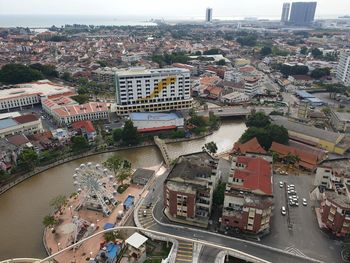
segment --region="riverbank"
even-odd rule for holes
[[[65,163],[83,158],[92,156],[100,154],[115,152],[146,147],[155,146],[155,142],[147,142],[140,145],[121,147],[116,147],[97,150],[92,150],[88,152],[72,156],[67,157],[60,160],[52,163],[45,166],[37,167],[32,171],[15,177],[11,181],[0,187],[0,195],[4,193],[13,187],[26,180],[38,174]],[[213,134],[215,132],[211,131],[201,135],[196,135],[189,138],[168,139],[164,139],[165,143],[168,144],[202,139]]]

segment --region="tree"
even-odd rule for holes
[[[114,231],[112,231],[110,232],[104,233],[103,236],[104,238],[107,243],[110,242],[114,242],[118,239],[120,238],[118,233]]]
[[[257,41],[257,36],[252,34],[250,35],[244,36],[237,38],[236,42],[237,41],[241,46],[248,46],[252,47],[256,45]]]
[[[262,112],[257,112],[248,116],[247,120],[246,121],[246,126],[249,127],[265,127],[269,125],[271,123],[269,117]]]
[[[325,108],[321,108],[323,109],[321,110],[324,114],[329,116],[331,113],[331,109],[328,107],[323,107]]]
[[[267,133],[272,142],[273,141],[283,144],[288,144],[289,139],[288,130],[282,126],[279,126],[274,124],[270,124],[267,128]]]
[[[118,172],[122,164],[122,160],[118,157],[116,156],[112,156],[110,157],[102,164],[114,173],[115,177],[117,177]]]
[[[203,55],[213,55],[220,54],[218,49],[210,49],[208,50],[203,52]]]
[[[71,98],[80,104],[83,104],[89,101],[89,95],[85,94],[78,94],[80,95],[72,96]]]
[[[323,54],[322,51],[321,51],[317,48],[313,48],[311,51],[312,54],[314,58],[321,58]]]
[[[305,46],[303,46],[300,50],[300,54],[307,55],[308,51],[308,48]]]
[[[38,156],[36,152],[34,150],[27,148],[28,149],[24,149],[19,156],[19,163],[18,161],[19,166],[20,166],[25,169],[32,170],[34,169],[38,162]]]
[[[203,152],[204,151],[206,151],[212,154],[218,153],[217,152],[218,148],[215,142],[212,141],[207,143],[202,147]]]
[[[67,202],[66,196],[62,195],[57,195],[59,196],[55,197],[52,199],[51,200],[49,204],[56,210],[57,210],[61,213],[62,208]]]
[[[122,139],[123,130],[121,129],[115,129],[113,132],[113,141],[117,143]]]
[[[272,52],[272,51],[271,47],[267,46],[263,46],[265,47],[261,48],[260,53],[261,56],[266,56],[271,54]]]
[[[290,153],[288,153],[287,156],[284,157],[285,162],[288,164],[293,164],[293,165],[300,161],[300,160],[299,156],[294,155]]]
[[[72,145],[71,147],[74,152],[80,152],[84,151],[89,148],[89,144],[85,137],[81,136],[73,136],[71,139]]]
[[[0,73],[0,82],[2,82],[8,84],[16,84],[21,83],[30,82],[42,79],[44,79],[44,78],[43,74],[39,71],[35,69],[33,69],[24,65],[18,64],[7,64],[1,68]]]
[[[125,160],[121,160],[119,157],[115,156],[112,156],[110,157],[102,164],[110,170],[114,172],[114,175],[118,182],[119,183],[122,185],[123,185],[124,181],[125,180],[131,176],[131,164],[129,161]]]
[[[62,76],[62,79],[69,82],[70,81],[72,80],[72,77],[70,73],[68,72],[64,72]]]
[[[45,227],[52,227],[58,224],[59,223],[58,220],[55,219],[54,216],[52,216],[48,215],[44,217],[42,222]]]
[[[226,63],[225,59],[221,59],[217,62],[216,63],[217,65],[221,65],[222,66],[226,65]]]
[[[314,69],[311,73],[311,77],[316,78],[314,79],[319,79],[325,76],[329,76],[330,74],[330,69],[328,68],[316,68],[318,69]]]
[[[218,207],[219,206],[223,205],[224,201],[224,196],[226,188],[226,184],[223,182],[219,182],[215,190],[214,189],[213,198],[213,205]]]
[[[57,71],[55,66],[53,65],[43,65],[40,63],[34,63],[36,64],[31,64],[29,67],[35,70],[37,70],[41,72],[45,77],[58,77],[58,71]]]
[[[131,120],[127,120],[125,123],[122,134],[122,140],[124,144],[129,145],[137,145],[140,141],[140,136],[138,132],[136,127],[134,127],[133,123]]]

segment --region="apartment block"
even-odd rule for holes
[[[232,158],[230,175],[226,187],[222,214],[221,227],[223,231],[246,232],[256,234],[269,231],[273,207],[272,171],[271,162],[261,157],[245,156],[238,156]]]
[[[131,112],[145,112],[143,111],[157,112],[186,109],[192,107],[193,100],[190,94],[190,70],[178,68],[156,69],[133,68],[128,70],[118,71],[116,73],[116,113],[122,115],[126,115]]]
[[[165,213],[170,220],[203,227],[207,227],[210,214],[211,214],[213,193],[219,179],[220,175],[217,171],[217,165],[218,161],[205,151],[181,156],[170,172],[164,184],[164,201]]]
[[[346,86],[350,86],[350,50],[346,50],[342,52],[341,52],[336,74],[337,78],[338,79],[343,82]]]

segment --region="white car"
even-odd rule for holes
[[[284,184],[281,180],[279,183],[280,188],[283,188]]]
[[[281,209],[281,213],[282,215],[286,215],[286,210],[285,206],[282,206]]]
[[[303,206],[307,206],[307,202],[305,198],[303,198],[302,201]]]

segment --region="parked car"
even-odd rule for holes
[[[281,209],[281,213],[282,215],[286,215],[286,210],[285,206],[282,206]]]
[[[147,211],[145,209],[143,212],[143,216],[146,217],[147,215]]]
[[[280,188],[283,188],[284,184],[281,180],[279,183]]]
[[[303,206],[307,206],[307,202],[305,198],[303,198],[302,201]]]

